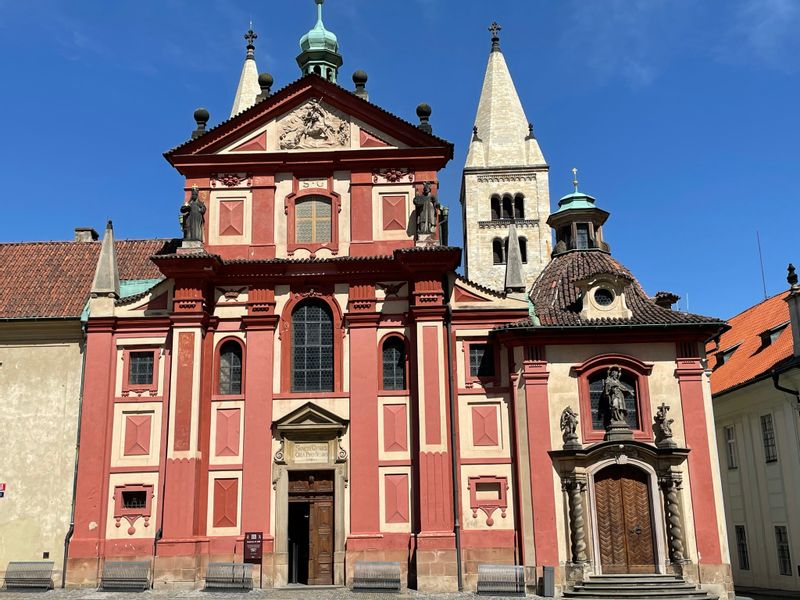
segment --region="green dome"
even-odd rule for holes
[[[338,52],[338,40],[336,35],[325,28],[322,18],[322,5],[325,0],[315,0],[317,5],[317,22],[315,26],[300,39],[300,47],[303,52],[318,50],[326,50],[334,53]]]
[[[583,193],[576,191],[563,197],[558,201],[559,209],[555,212],[560,213],[568,210],[577,209],[595,209],[595,198]]]

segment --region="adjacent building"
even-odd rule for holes
[[[734,580],[737,586],[800,591],[800,405],[800,292],[794,270],[790,264],[789,289],[767,299],[730,319],[730,329],[714,339],[707,347],[722,480],[731,549]]]

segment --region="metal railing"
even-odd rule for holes
[[[248,563],[209,563],[206,573],[205,584],[205,590],[234,590],[247,591],[252,590],[253,586],[252,575],[252,569],[253,565]]]
[[[150,563],[147,561],[140,562],[134,561],[106,561],[104,565],[99,588],[104,591],[144,591],[150,588]]]
[[[356,561],[354,568],[354,576],[352,586],[353,591],[388,591],[401,592],[401,568],[399,562],[376,562]]]
[[[525,595],[525,584],[524,567],[516,565],[502,565],[480,564],[478,568],[477,593],[489,595]]]
[[[54,566],[54,562],[50,561],[14,561],[9,562],[5,573],[4,584],[5,588],[10,590],[14,589],[35,590],[37,589],[45,591],[53,588],[52,574]]]

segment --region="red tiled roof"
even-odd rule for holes
[[[706,349],[709,356],[709,366],[712,370],[711,381],[712,394],[716,395],[766,374],[777,364],[793,355],[793,346],[791,324],[785,328],[774,342],[764,347],[762,341],[761,334],[787,322],[790,318],[788,306],[784,300],[789,292],[782,292],[731,318],[728,322],[731,327],[719,338],[719,344],[709,343]],[[723,365],[717,366],[718,358],[717,354],[738,346]]]
[[[22,318],[79,318],[88,298],[102,242],[92,242],[40,242],[0,244],[0,319]],[[149,279],[163,276],[148,257],[163,250],[166,241],[159,239],[146,240],[117,240],[115,244],[120,280]]]

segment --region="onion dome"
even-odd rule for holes
[[[314,73],[332,82],[336,82],[339,67],[344,63],[340,54],[337,36],[325,28],[322,16],[322,6],[325,0],[315,0],[317,7],[317,21],[314,27],[300,39],[301,54],[296,59],[304,75]]]

